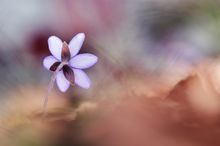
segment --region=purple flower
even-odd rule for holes
[[[90,87],[90,80],[86,73],[81,69],[84,69],[89,68],[95,64],[98,60],[97,56],[87,53],[82,54],[78,54],[81,48],[85,38],[85,34],[84,33],[80,33],[73,37],[72,39],[69,44],[69,46],[66,42],[62,42],[58,37],[54,36],[49,37],[48,41],[49,49],[52,55],[45,58],[43,62],[44,67],[49,70],[54,72],[55,71],[60,67],[58,73],[57,71],[56,80],[57,85],[60,90],[60,91],[65,92],[69,88],[70,84],[72,85],[76,84],[81,87],[87,89]]]

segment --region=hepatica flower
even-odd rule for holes
[[[58,37],[54,36],[49,37],[48,41],[49,49],[52,55],[47,57],[43,60],[43,64],[45,68],[51,71],[55,74],[54,80],[56,80],[57,85],[61,92],[66,92],[70,85],[75,85],[75,84],[83,88],[87,89],[89,88],[91,83],[89,78],[85,72],[82,70],[85,69],[89,68],[92,66],[97,62],[98,58],[94,55],[89,53],[79,54],[78,54],[81,48],[85,38],[85,34],[84,33],[80,33],[73,37],[69,44],[60,40]]]

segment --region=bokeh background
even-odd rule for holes
[[[124,146],[220,146],[220,61],[219,57],[220,51],[220,1],[216,0],[16,0],[0,0],[0,146]],[[87,36],[80,53],[87,52],[96,54],[99,58],[99,62],[92,68],[86,70],[92,82],[92,86],[88,91],[75,86],[70,88],[67,93],[60,93],[56,86],[50,95],[46,118],[42,121],[41,114],[43,98],[46,93],[51,74],[42,65],[43,58],[49,54],[47,40],[49,36],[55,35],[69,42],[73,36],[80,32],[84,32]]]

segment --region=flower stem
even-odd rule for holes
[[[44,97],[43,105],[42,114],[42,118],[43,120],[46,115],[46,110],[48,102],[48,99],[51,92],[54,86],[54,84],[56,77],[58,73],[62,68],[65,64],[63,63],[61,63],[57,68],[51,77],[48,87],[48,89],[46,95]]]

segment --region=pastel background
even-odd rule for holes
[[[0,146],[141,146],[219,146],[220,124],[220,61],[219,57],[220,51],[220,1],[214,0],[76,0],[0,0]],[[49,55],[47,40],[49,36],[55,35],[69,42],[73,36],[82,31],[87,35],[84,44],[80,53],[87,52],[95,54],[99,57],[98,63],[93,67],[86,70],[92,82],[91,88],[87,90],[74,86],[65,93],[60,93],[56,86],[49,98],[47,113],[44,121],[41,120],[41,113],[43,102],[43,98],[46,93],[51,74],[42,65],[43,58]]]

